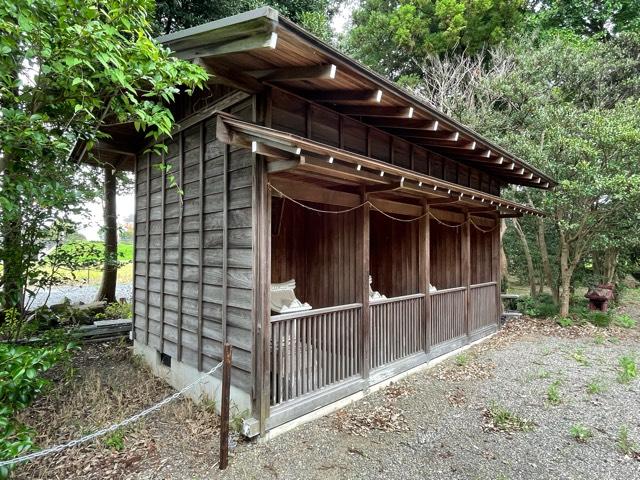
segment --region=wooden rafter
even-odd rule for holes
[[[371,90],[328,90],[307,92],[305,96],[316,102],[325,103],[342,102],[359,101],[375,103],[380,103],[382,96],[382,90],[373,89]]]
[[[205,46],[181,51],[176,53],[176,56],[183,59],[191,59],[199,57],[213,57],[245,52],[251,51],[253,52],[265,49],[272,50],[276,48],[278,37],[276,32],[263,32],[235,40]]]
[[[334,79],[337,72],[337,67],[333,64],[316,65],[299,67],[290,67],[266,70],[250,71],[248,74],[263,81],[281,81],[300,80],[323,79]]]
[[[360,105],[343,105],[336,108],[342,114],[353,116],[380,117],[389,117],[412,118],[413,114],[413,107],[378,106]]]

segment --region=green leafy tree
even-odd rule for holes
[[[560,0],[544,0],[533,4],[532,11],[528,21],[532,26],[544,29],[568,29],[578,34],[590,36],[610,37],[621,32],[640,30],[640,0],[574,0],[570,1]]]
[[[499,43],[520,25],[526,7],[522,0],[397,0],[392,1],[364,0],[353,14],[353,27],[346,39],[346,48],[359,59],[371,67],[396,79],[404,75],[420,75],[419,65],[425,57],[436,54],[465,51],[472,54],[490,45]]]
[[[68,234],[71,214],[79,210],[78,205],[96,192],[95,185],[88,186],[86,169],[68,157],[76,140],[84,140],[90,153],[103,125],[130,122],[154,139],[171,131],[173,118],[168,106],[182,86],[188,91],[203,84],[207,76],[199,67],[170,57],[170,52],[152,41],[149,13],[153,6],[149,1],[109,0],[0,0],[0,99],[0,257],[2,265],[0,308],[24,311],[24,299],[33,288],[37,288],[39,279],[35,272],[39,257],[47,243]]]
[[[240,13],[265,5],[270,5],[292,20],[306,27],[323,38],[327,32],[328,20],[333,13],[335,7],[332,0],[292,0],[270,1],[248,0],[222,0],[214,2],[203,0],[189,0],[185,1],[171,0],[158,0],[155,15],[156,32],[164,34],[183,29]]]

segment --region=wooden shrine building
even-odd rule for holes
[[[548,176],[323,42],[267,7],[160,37],[176,56],[203,65],[211,75],[209,90],[180,100],[173,110],[178,124],[165,155],[144,154],[144,140],[123,127],[111,131],[112,139],[99,145],[101,157],[130,164],[136,175],[134,330],[135,350],[176,387],[185,386],[220,361],[224,341],[233,344],[232,400],[247,417],[247,434],[263,433],[363,390],[497,331],[500,313],[500,218],[542,213],[500,197],[501,189],[509,184],[548,189],[555,184]],[[275,294],[296,297],[292,308],[273,309]],[[219,385],[215,377],[200,392],[214,395]],[[171,164],[170,177],[161,164]],[[281,293],[270,292],[277,283]]]

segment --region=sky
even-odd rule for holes
[[[103,223],[103,205],[100,199],[86,205],[87,215],[75,217],[81,226],[79,232],[89,240],[99,240],[99,230]],[[358,1],[350,0],[340,4],[338,12],[332,20],[332,27],[335,32],[339,34],[344,32],[347,27],[351,12]],[[134,193],[123,195],[119,195],[116,200],[117,204],[118,224],[121,225],[133,216],[135,209]]]

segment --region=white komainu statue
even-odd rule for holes
[[[294,291],[296,286],[295,278],[282,283],[272,283],[271,285],[270,300],[271,310],[277,313],[286,313],[309,310],[313,308],[308,303],[304,303],[297,299]]]

